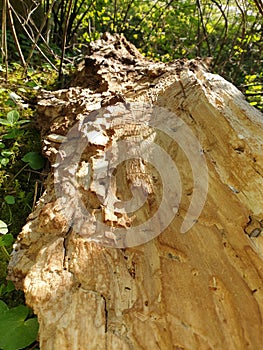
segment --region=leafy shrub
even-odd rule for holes
[[[28,215],[32,210],[35,203],[41,193],[41,187],[44,177],[41,171],[45,163],[40,151],[41,147],[39,135],[34,126],[34,112],[29,106],[30,102],[34,101],[34,97],[37,92],[36,88],[52,77],[53,72],[43,78],[41,72],[45,67],[35,71],[31,70],[29,76],[23,81],[21,74],[21,66],[16,64],[14,69],[9,70],[11,84],[6,82],[0,90],[0,194],[3,199],[0,206],[0,313],[0,346],[2,350],[21,349],[30,344],[36,339],[37,331],[37,318],[28,318],[31,313],[28,308],[24,306],[24,296],[22,291],[16,291],[12,281],[6,281],[7,267],[14,240],[24,224]]]

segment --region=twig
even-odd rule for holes
[[[12,9],[11,9],[9,0],[6,0],[7,7],[9,16],[10,24],[12,32],[13,37],[15,42],[16,47],[22,62],[23,67],[25,68],[26,66],[26,64],[23,53],[22,52],[19,42],[16,32],[16,30],[14,24],[12,13]]]
[[[125,11],[125,14],[123,9],[123,12],[122,10],[121,17],[124,13],[124,17],[122,19],[123,26],[121,27],[121,31],[125,30],[124,29],[124,26],[127,20],[127,17],[130,9],[134,2],[134,0],[130,0]]]
[[[7,0],[3,0],[2,11],[2,61],[4,65],[5,63],[5,78],[7,82],[8,80],[8,55],[7,42],[6,23],[6,10]]]
[[[76,24],[74,28],[70,34],[68,42],[69,41],[72,39],[72,38],[76,33],[80,25],[82,24],[83,20],[87,14],[90,10],[91,6],[93,6],[94,1],[90,1],[92,2],[90,3],[88,8],[81,14],[81,16]],[[89,20],[89,22],[88,29],[89,37],[91,37],[90,22]]]
[[[38,189],[38,181],[36,181],[35,184],[34,192],[34,196],[33,200],[32,209],[34,209],[37,199]]]
[[[197,7],[199,12],[202,28],[204,36],[204,40],[206,41],[208,51],[208,55],[211,57],[212,56],[211,53],[210,45],[207,32],[206,29],[206,27],[204,21],[203,14],[201,6],[200,0],[195,1],[197,2]]]
[[[261,0],[254,0],[255,5],[257,6],[258,10],[263,17],[263,4]]]
[[[29,164],[27,162],[14,176],[9,182],[6,187],[7,190],[11,184],[17,177]]]
[[[19,16],[14,9],[10,3],[10,6],[13,12],[21,25],[25,31],[29,39],[34,43],[34,40],[31,35],[28,31],[24,24],[22,22]],[[45,59],[52,67],[54,69],[57,71],[57,69],[56,67],[49,59],[37,44],[35,44],[36,47],[40,53]]]
[[[59,80],[61,80],[63,74],[62,69],[64,60],[65,52],[67,37],[67,32],[69,21],[71,11],[73,3],[73,0],[69,0],[68,10],[67,12],[65,24],[63,35],[62,50],[61,58],[60,62],[59,71]]]
[[[37,34],[35,39],[34,40],[32,47],[27,59],[26,63],[25,72],[33,53],[35,48],[43,30],[43,29],[47,22],[49,16],[51,12],[53,7],[56,0],[53,0],[50,6],[49,7],[47,12],[44,18]]]
[[[114,7],[113,22],[113,30],[115,31],[116,22],[117,10],[117,0],[114,0]]]
[[[167,2],[163,8],[159,15],[159,20],[154,22],[154,23],[146,38],[147,39],[143,41],[147,43],[150,41],[150,38],[152,34],[155,30],[159,24],[159,22],[162,18],[162,17],[164,14],[166,9],[172,4],[174,0],[171,0]]]
[[[223,48],[225,44],[228,32],[228,20],[226,15],[225,14],[224,10],[222,8],[221,4],[219,3],[215,0],[211,0],[212,3],[214,3],[221,13],[223,18],[224,18],[225,23],[224,34],[223,33],[220,39],[221,43],[220,42],[220,47],[216,57],[214,60],[213,65],[215,67],[218,61],[223,50]]]

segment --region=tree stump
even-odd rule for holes
[[[41,350],[124,349],[165,350],[242,349],[261,350],[263,345],[263,206],[262,202],[263,186],[263,115],[247,103],[240,91],[220,76],[209,73],[203,60],[179,60],[168,64],[152,62],[146,59],[122,36],[105,34],[102,39],[90,44],[89,56],[71,79],[69,88],[53,92],[43,91],[38,104],[38,120],[43,139],[43,152],[52,164],[45,191],[20,234],[14,247],[9,267],[9,276],[25,293],[27,302],[37,315],[40,323],[39,338]]]

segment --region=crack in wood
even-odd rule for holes
[[[68,255],[68,248],[70,236],[72,232],[72,229],[71,226],[65,235],[63,239],[63,246],[64,250],[63,259],[63,266],[64,270],[68,270],[68,263],[70,259],[70,257]]]

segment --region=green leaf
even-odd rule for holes
[[[8,310],[8,307],[4,302],[0,300],[0,315]]]
[[[5,292],[8,293],[16,289],[13,282],[9,280],[7,280],[7,284],[5,288]]]
[[[31,120],[21,120],[17,122],[16,121],[16,125],[21,125],[27,123],[31,122],[29,121]]]
[[[0,147],[1,149],[5,148],[5,144],[1,142],[0,143]]]
[[[0,300],[0,335],[1,333],[0,342],[0,348],[3,350],[16,350],[21,349],[29,345],[36,340],[37,335],[38,331],[38,325],[37,318],[33,318],[27,319],[30,313],[30,309],[23,305],[10,309]]]
[[[36,87],[37,85],[34,81],[30,81],[26,83],[26,86],[31,87]]]
[[[8,247],[12,245],[14,241],[14,239],[12,235],[13,234],[6,234],[2,236],[0,236],[0,247]]]
[[[23,134],[23,131],[18,129],[14,129],[12,130],[7,134],[3,136],[3,139],[16,139],[19,135]]]
[[[7,224],[1,220],[0,221],[0,234],[7,234],[8,230]]]
[[[37,170],[43,168],[44,164],[44,159],[39,153],[35,152],[28,152],[22,159],[22,161],[29,163],[29,165],[32,169]]]
[[[0,285],[0,296],[5,294],[8,293],[13,292],[11,291],[15,290],[15,287],[12,281],[8,280],[6,281]],[[1,313],[1,305],[0,307],[0,315]]]
[[[22,88],[18,88],[18,91],[24,93],[28,92],[27,91],[25,88],[21,87]]]
[[[5,166],[9,163],[9,159],[7,158],[3,158],[0,160],[0,164],[4,166]]]
[[[16,107],[16,105],[12,99],[10,98],[5,102],[5,106],[6,105],[10,107]]]
[[[10,111],[7,115],[7,120],[9,121],[10,125],[13,125],[18,121],[19,117],[19,113],[15,110]]]
[[[4,150],[4,151],[1,152],[1,155],[4,157],[10,157],[13,153],[14,152]]]
[[[0,123],[1,125],[10,126],[10,122],[8,120],[0,118]]]
[[[8,195],[4,197],[5,200],[7,204],[12,204],[10,205],[15,204],[15,197],[10,195]]]

